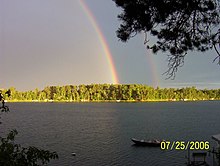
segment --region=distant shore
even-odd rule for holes
[[[37,89],[29,91],[17,91],[15,88],[5,89],[2,90],[3,98],[9,102],[63,102],[78,102],[82,103],[95,102],[125,102],[129,103],[138,102],[164,102],[187,101],[201,101],[216,100],[220,100],[220,89],[197,89],[194,87],[189,87],[177,89],[175,88],[154,88],[147,85],[135,84],[92,84],[88,85],[81,85],[51,86],[46,87],[42,90]]]
[[[162,100],[146,100],[142,101],[136,100],[107,100],[91,101],[75,101],[63,100],[57,101],[59,100],[48,101],[44,101],[28,100],[12,100],[6,101],[4,102],[11,103],[139,103],[156,102],[189,102],[206,101],[220,101],[220,100],[217,99],[213,100],[164,100],[160,99]]]

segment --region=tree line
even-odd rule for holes
[[[4,98],[8,101],[46,101],[68,101],[72,102],[99,101],[170,101],[203,100],[220,100],[220,89],[210,89],[212,90],[204,89],[196,89],[195,87],[177,88],[158,88],[160,87],[154,88],[146,85],[138,84],[92,84],[90,85],[81,85],[75,86],[77,85],[55,86],[48,86],[41,90],[37,89],[29,91],[18,91],[13,87],[9,88],[11,95],[10,97],[6,96]],[[2,90],[3,95],[6,90]]]

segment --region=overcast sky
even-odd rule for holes
[[[0,0],[0,88],[8,88],[12,86],[19,90],[31,90],[37,88],[42,89],[47,86],[52,85],[64,85],[71,84],[75,85],[97,83],[113,83],[111,75],[111,70],[108,65],[102,46],[95,30],[78,0]],[[136,36],[127,43],[120,42],[116,36],[116,31],[120,23],[117,18],[120,11],[111,0],[87,0],[86,2],[94,16],[106,40],[111,51],[120,84],[128,84],[132,83],[145,84],[152,86],[169,87],[176,87],[195,86],[198,88],[220,88],[220,66],[212,62],[216,55],[213,50],[204,54],[197,52],[188,54],[185,60],[185,65],[179,69],[175,80],[166,80],[166,76],[161,74],[167,70],[167,54],[161,54],[153,55],[145,49],[143,35]]]

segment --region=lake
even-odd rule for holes
[[[179,166],[184,165],[187,161],[186,156],[188,151],[174,150],[162,150],[158,148],[140,147],[134,146],[130,139],[134,137],[141,139],[152,139],[157,138],[172,141],[209,141],[212,147],[215,143],[210,136],[220,133],[220,101],[200,101],[198,102],[160,102],[138,103],[6,103],[10,108],[10,113],[5,113],[1,115],[3,124],[0,125],[0,133],[1,135],[12,129],[16,128],[19,132],[16,141],[25,146],[35,146],[53,151],[57,151],[59,155],[59,160],[53,160],[50,165],[98,166],[106,165],[111,166],[123,165],[140,166],[144,165],[151,166]],[[76,157],[71,155],[72,152],[76,153]]]

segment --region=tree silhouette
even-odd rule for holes
[[[197,51],[204,52],[213,49],[216,51],[217,55],[213,62],[216,61],[220,65],[220,53],[219,49],[220,37],[220,30],[219,26],[220,20],[220,0],[113,0],[118,7],[122,8],[122,13],[117,17],[121,20],[121,24],[117,31],[117,36],[121,41],[126,42],[137,34],[144,32],[146,36],[145,38],[145,42],[147,49],[151,49],[153,53],[157,53],[158,51],[169,52],[168,59],[168,70],[164,73],[168,74],[168,78],[174,78],[178,68],[184,64],[185,55],[190,51]],[[148,34],[156,38],[156,42],[152,44],[149,43]]]

